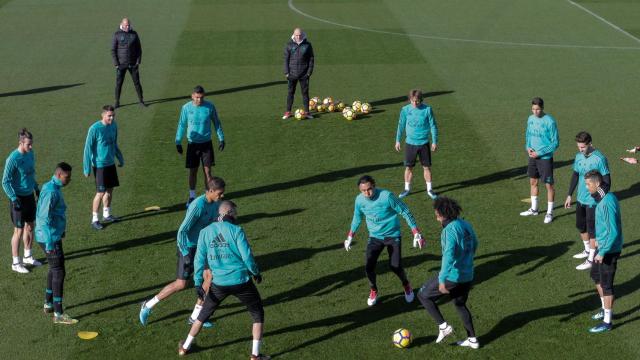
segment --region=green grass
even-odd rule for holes
[[[227,197],[238,203],[243,224],[265,278],[259,288],[266,305],[265,352],[289,359],[440,358],[541,358],[553,353],[569,359],[614,354],[619,358],[638,358],[638,265],[638,169],[615,160],[637,141],[637,50],[595,49],[588,46],[640,47],[638,43],[566,1],[416,1],[397,0],[325,1],[295,0],[294,5],[303,12],[330,21],[389,33],[354,30],[304,17],[290,10],[286,1],[77,1],[0,1],[0,129],[0,154],[8,154],[16,145],[15,134],[24,125],[34,132],[38,182],[48,181],[55,163],[65,160],[75,167],[73,183],[63,191],[68,202],[66,308],[81,321],[74,327],[55,326],[41,312],[46,266],[22,277],[10,271],[9,242],[11,230],[6,204],[0,207],[0,237],[5,243],[0,261],[1,352],[3,358],[170,358],[188,330],[185,320],[193,304],[194,290],[185,291],[158,305],[145,329],[137,323],[139,304],[175,277],[175,233],[184,215],[186,172],[173,144],[179,110],[195,84],[202,84],[217,106],[227,138],[227,150],[216,153],[215,173],[227,180]],[[482,347],[478,352],[433,344],[436,327],[419,304],[405,305],[398,282],[381,257],[378,270],[382,303],[370,309],[364,303],[368,292],[363,266],[365,231],[360,229],[353,250],[347,254],[340,246],[351,220],[356,178],[368,172],[384,187],[398,193],[402,186],[401,156],[392,150],[398,112],[409,89],[417,87],[439,95],[426,99],[434,107],[441,134],[441,148],[434,156],[435,190],[458,199],[479,235],[476,285],[468,301]],[[600,305],[587,274],[573,269],[577,262],[569,256],[580,250],[572,210],[557,209],[555,222],[545,227],[541,218],[519,218],[528,194],[523,146],[525,122],[532,96],[542,96],[558,122],[562,144],[556,154],[557,206],[565,199],[575,148],[572,138],[580,130],[590,131],[596,144],[610,159],[613,187],[621,201],[626,246],[616,279],[615,330],[596,337],[587,333],[591,313]],[[141,35],[144,52],[141,76],[149,109],[126,106],[117,111],[120,141],[127,165],[119,171],[122,186],[115,191],[114,212],[129,219],[97,233],[89,228],[93,180],[81,177],[82,150],[88,126],[98,119],[101,105],[112,102],[114,77],[109,54],[110,37],[121,17],[127,15]],[[318,56],[310,93],[350,102],[356,98],[374,103],[375,114],[349,123],[336,114],[325,114],[312,121],[280,121],[286,93],[281,61],[283,47],[294,26],[303,26]],[[244,359],[249,351],[250,318],[238,302],[230,298],[215,315],[216,329],[201,332],[193,358]],[[425,252],[412,249],[405,224],[404,263],[414,287],[436,274],[439,266],[439,228],[423,190],[405,199],[429,241]],[[580,1],[582,5],[636,36],[640,5],[632,1]],[[414,332],[414,347],[403,351],[390,347],[391,333],[401,326]],[[584,46],[588,48],[520,46],[430,39],[423,36],[494,41]],[[461,338],[465,333],[452,305],[447,303],[441,309]],[[101,336],[90,342],[75,337],[79,330],[97,330]],[[133,85],[126,79],[122,103],[135,103]],[[157,213],[141,212],[152,204],[166,209]],[[417,177],[413,188],[422,190]]]

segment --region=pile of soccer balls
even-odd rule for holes
[[[358,114],[367,114],[372,111],[372,106],[368,103],[357,100],[353,102],[351,106],[346,106],[344,102],[340,101],[336,101],[331,97],[327,97],[322,100],[318,97],[314,97],[309,100],[309,107],[310,111],[323,112],[341,112],[344,118],[348,120],[353,120],[357,118]],[[304,109],[297,109],[294,114],[296,119],[300,120],[304,118],[306,114]]]

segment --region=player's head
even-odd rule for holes
[[[110,125],[113,121],[115,117],[115,108],[111,105],[106,105],[102,107],[101,120],[104,125]]]
[[[225,183],[223,179],[219,177],[213,176],[207,183],[208,191],[207,189],[206,196],[209,201],[217,201],[224,197]]]
[[[32,149],[33,140],[33,136],[31,132],[29,132],[26,128],[22,128],[18,134],[19,141],[18,148],[21,153],[27,153],[31,151]]]
[[[303,30],[300,28],[295,28],[293,32],[292,36],[295,42],[299,43],[303,41],[305,35],[304,34]]]
[[[531,102],[531,106],[532,112],[536,117],[540,117],[544,116],[544,102],[542,98],[538,97],[534,97]]]
[[[409,93],[409,94],[408,98],[413,107],[417,107],[422,103],[423,99],[423,94],[421,90],[419,89],[412,89]]]
[[[54,176],[60,180],[63,186],[64,186],[68,185],[71,180],[71,174],[72,168],[69,164],[65,162],[62,162],[57,164],[54,174]]]
[[[374,195],[375,191],[375,181],[372,177],[368,175],[363,175],[358,181],[358,187],[360,191],[365,197],[370,198]]]
[[[597,192],[600,185],[603,181],[603,177],[601,173],[596,170],[591,170],[584,175],[585,181],[585,185],[590,194],[594,194]]]
[[[588,150],[592,143],[592,139],[591,135],[587,132],[585,131],[581,131],[576,135],[575,140],[577,144],[578,149],[581,153],[585,154]]]
[[[229,221],[234,223],[237,219],[237,205],[233,202],[228,200],[224,200],[220,205],[219,210],[219,219]]]
[[[203,103],[205,92],[204,88],[200,85],[196,85],[198,86],[195,86],[191,95],[192,100],[194,105],[199,106]]]
[[[120,29],[126,32],[129,32],[131,27],[129,19],[126,17],[122,19],[120,25]]]
[[[433,206],[435,213],[436,219],[442,223],[446,221],[451,221],[457,219],[461,213],[462,209],[458,203],[453,199],[449,198],[445,196],[439,196],[434,202]]]

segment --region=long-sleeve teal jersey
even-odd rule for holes
[[[63,183],[53,175],[52,179],[43,185],[37,204],[35,234],[35,238],[37,242],[45,244],[46,251],[54,249],[54,244],[61,240],[62,236],[65,231],[66,225],[66,206],[61,189]]]
[[[250,280],[251,275],[260,275],[259,270],[244,232],[242,228],[226,221],[212,223],[200,232],[194,264],[195,265],[194,280],[196,286],[203,284],[203,274],[205,262],[212,271],[213,278],[212,283],[221,286],[231,286],[245,283]]]
[[[606,254],[611,253],[621,252],[623,243],[623,238],[620,209],[618,201],[614,194],[609,192],[599,201],[596,207],[595,221],[596,233],[596,240],[598,244],[598,254],[604,257]]]
[[[441,234],[442,260],[441,269],[439,275],[439,283],[445,283],[445,280],[457,283],[462,283],[472,281],[474,276],[474,266],[473,261],[478,242],[476,235],[470,223],[464,220],[457,219],[452,221],[444,227]]]
[[[196,106],[191,101],[182,106],[175,141],[178,146],[181,142],[186,130],[188,143],[204,143],[212,140],[211,122],[213,122],[219,142],[224,141],[224,134],[222,128],[215,106],[210,101],[203,101],[202,105]]]
[[[215,221],[218,216],[218,211],[220,202],[207,202],[206,195],[201,195],[191,202],[188,208],[184,219],[177,233],[177,245],[180,252],[185,256],[189,254],[189,249],[197,246],[199,235],[202,229],[203,229]]]
[[[584,175],[591,170],[598,170],[603,176],[610,173],[606,157],[598,150],[595,150],[587,156],[580,152],[577,153],[575,159],[573,167],[574,172],[578,173],[577,200],[580,203],[587,206],[592,206],[596,205],[596,201],[590,194],[586,187],[585,182]]]
[[[124,165],[124,159],[117,143],[118,131],[117,124],[114,119],[110,125],[105,125],[99,120],[89,128],[84,148],[83,165],[83,171],[84,175],[89,175],[91,171],[92,167],[101,168],[107,167],[115,164],[116,157],[121,166]]]
[[[406,143],[412,145],[420,146],[429,143],[429,136],[431,136],[431,144],[437,144],[438,138],[438,131],[435,118],[431,107],[422,103],[415,109],[410,103],[401,109],[396,136],[396,142],[400,142],[403,134],[406,130]]]
[[[541,118],[539,118],[534,115],[530,115],[527,121],[527,126],[525,140],[526,143],[525,150],[532,149],[537,153],[539,159],[551,159],[555,150],[559,147],[559,137],[555,119],[550,114],[546,114]]]
[[[35,163],[33,151],[27,152],[23,154],[16,150],[12,151],[6,160],[2,180],[2,185],[3,189],[11,201],[15,201],[18,196],[26,196],[32,194],[34,189],[38,187],[35,177]]]
[[[406,205],[392,193],[390,191],[376,188],[372,197],[368,198],[361,194],[356,197],[354,208],[354,213],[351,225],[351,233],[355,233],[360,225],[362,216],[364,215],[370,238],[379,239],[383,239],[387,237],[392,237],[399,238],[401,234],[400,222],[398,216],[399,213],[404,218],[412,230],[418,228],[415,219]]]

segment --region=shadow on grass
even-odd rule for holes
[[[227,193],[224,196],[230,199],[235,199],[248,196],[252,196],[279,191],[287,190],[309,185],[321,183],[329,183],[358,176],[370,172],[395,167],[399,167],[402,163],[387,163],[385,164],[366,165],[347,169],[337,170],[315,175],[304,178],[278,183]]]
[[[44,87],[18,91],[4,93],[0,93],[0,98],[16,96],[31,95],[48,92],[51,92],[65,89],[80,86],[86,83],[74,83],[76,84],[61,85]]]
[[[262,212],[238,216],[238,224],[242,225],[250,222],[255,220],[264,219],[276,218],[281,217],[292,215],[300,213],[306,210],[301,208],[295,208],[291,209],[282,211],[274,213],[266,213]]]
[[[65,259],[68,260],[116,251],[121,251],[136,247],[154,244],[161,244],[173,241],[175,241],[177,231],[170,231],[143,237],[131,239],[111,244],[104,245],[78,250],[65,254]]]
[[[370,104],[375,107],[376,106],[391,105],[403,102],[406,102],[408,105],[408,94],[400,96],[393,97],[371,101]],[[444,91],[435,91],[424,93],[423,96],[426,99],[442,95],[450,94],[456,92],[452,90],[446,90]]]
[[[138,293],[145,292],[149,292],[153,290],[159,289],[166,285],[166,283],[162,283],[155,285],[136,289],[109,295],[97,298],[81,303],[75,304],[71,306],[67,306],[66,308],[69,309],[101,302],[109,300],[119,299],[120,298],[129,296]]]
[[[154,216],[172,213],[180,211],[185,211],[186,207],[185,203],[179,203],[168,207],[163,207],[159,210],[141,211],[124,215],[119,218],[121,220],[118,222],[124,222],[128,221],[141,219]]]

